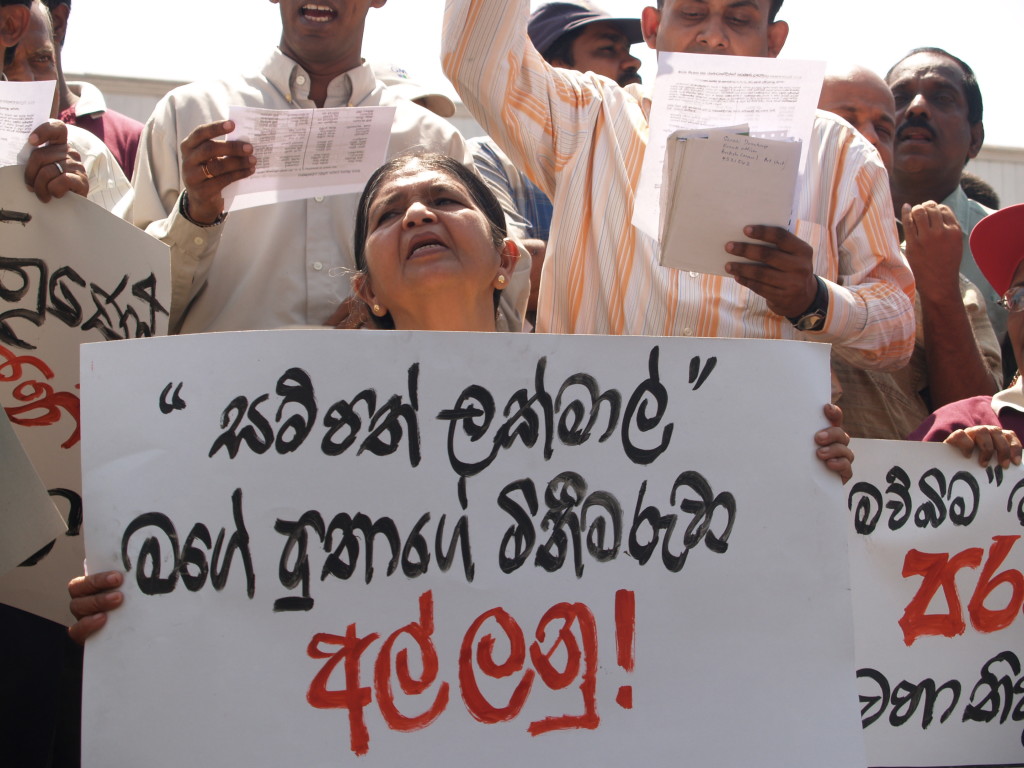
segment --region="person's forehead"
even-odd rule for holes
[[[894,88],[912,81],[930,81],[943,84],[953,84],[962,91],[964,87],[964,72],[955,61],[946,56],[930,53],[917,53],[898,64],[894,70],[890,79],[890,86]]]
[[[666,0],[665,6],[676,6],[681,7],[685,5],[707,6],[711,9],[725,10],[732,9],[748,8],[760,11],[763,15],[767,16],[770,10],[771,4],[771,0]]]
[[[593,40],[598,38],[608,40],[615,42],[621,42],[626,40],[626,36],[618,26],[613,23],[605,21],[597,21],[585,26],[581,32],[579,39],[588,39]]]
[[[384,178],[379,191],[373,203],[375,205],[394,198],[422,190],[447,189],[468,192],[460,180],[445,172],[438,169],[425,166],[420,161],[413,161]]]
[[[843,109],[861,112],[868,112],[878,116],[894,119],[895,109],[892,94],[884,84],[853,80],[843,80],[827,84],[822,94],[822,103],[829,109]]]

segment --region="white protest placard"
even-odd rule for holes
[[[25,453],[3,409],[0,410],[0,487],[3,491],[0,501],[0,529],[4,533],[0,537],[0,577],[34,555],[68,529],[51,500],[46,489]]]
[[[723,127],[747,123],[753,137],[794,139],[802,143],[800,168],[803,169],[825,69],[824,62],[752,57],[724,56],[660,52],[659,67],[652,100],[649,135],[634,208],[633,225],[657,241],[659,235],[661,190],[668,137],[676,130]],[[713,179],[702,178],[696,182],[702,185],[713,183]]]
[[[251,142],[257,162],[254,175],[229,185],[224,192],[226,210],[237,210],[280,202],[347,193],[361,192],[371,174],[385,161],[395,112],[395,107],[346,107],[342,108],[277,110],[232,106],[228,114],[236,126],[227,139]]]
[[[15,82],[0,80],[0,167],[15,165],[19,163],[19,155],[30,150],[27,140],[34,129],[49,119],[53,104],[56,81]]]
[[[86,532],[90,569],[126,569],[125,603],[86,647],[83,766],[280,765],[415,765],[676,764],[727,766],[864,766],[863,742],[857,711],[841,485],[816,459],[813,441],[829,391],[828,345],[744,340],[449,333],[281,331],[203,335],[92,345],[83,348]]]
[[[850,514],[850,555],[855,617],[858,680],[869,765],[898,767],[1024,766],[1024,506],[1024,468],[984,469],[949,446],[877,440],[855,440],[855,478],[847,487]]]
[[[33,565],[17,568],[0,578],[0,601],[55,621],[71,622],[66,586],[69,579],[82,573],[80,436],[79,343],[166,333],[170,297],[169,252],[165,245],[82,197],[71,195],[42,204],[22,181],[23,168],[13,166],[0,169],[0,209],[27,221],[0,221],[0,402],[33,466],[68,524],[67,535],[58,536],[53,547]]]

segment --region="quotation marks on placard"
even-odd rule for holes
[[[986,469],[986,474],[990,485],[994,482],[997,487],[1001,485],[1004,475],[1002,467],[998,465],[993,466],[988,466]]]
[[[713,357],[709,358],[703,368],[701,368],[701,359],[698,355],[690,360],[689,375],[689,382],[693,387],[694,391],[698,390],[708,378],[714,369],[717,363],[717,357]]]
[[[179,383],[175,388],[173,382],[170,382],[161,393],[159,406],[162,413],[166,415],[178,410],[183,410],[187,407],[186,403],[181,397],[181,391],[183,384]]]

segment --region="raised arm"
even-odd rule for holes
[[[983,304],[971,312],[965,304],[962,283],[971,286],[958,274],[962,251],[962,231],[952,210],[946,206],[930,201],[917,206],[903,205],[902,220],[906,241],[906,255],[915,275],[921,304],[927,365],[930,403],[933,410],[949,403],[978,395],[994,394],[1001,388],[997,377],[1002,374],[998,346]]]

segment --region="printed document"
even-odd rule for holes
[[[257,161],[254,175],[228,186],[224,193],[227,210],[236,210],[279,202],[361,191],[370,175],[385,161],[395,109],[391,107],[379,107],[284,110],[238,107],[231,107],[229,115],[236,128],[227,138],[252,143]]]
[[[681,129],[700,129],[749,124],[751,136],[761,138],[787,138],[799,140],[805,155],[824,74],[824,62],[697,54],[661,53],[650,119],[650,134],[634,208],[633,225],[657,241],[660,234],[660,201],[667,141],[670,134]],[[693,179],[692,184],[709,184],[712,179]],[[800,163],[801,170],[806,160],[802,155]]]
[[[27,143],[28,137],[36,127],[49,120],[54,97],[55,81],[21,82],[0,81],[0,167],[24,164],[32,148]]]

